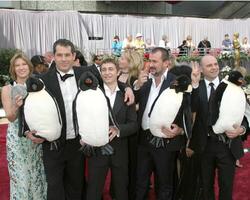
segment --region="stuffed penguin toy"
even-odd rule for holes
[[[187,138],[191,138],[191,117],[190,98],[190,94],[192,90],[191,83],[191,67],[183,65],[181,66],[177,66],[173,68],[169,73],[173,73],[177,76],[175,81],[171,83],[170,87],[164,90],[156,99],[152,106],[149,114],[150,118],[149,124],[152,135],[156,137],[152,140],[151,144],[155,143],[156,146],[164,146],[162,142],[156,140],[156,138],[166,138],[166,135],[162,133],[161,128],[163,127],[170,128],[173,123],[177,120],[181,123]]]
[[[232,71],[218,86],[215,92],[212,97],[209,105],[210,123],[212,125],[212,129],[215,134],[221,134],[225,132],[225,131],[229,131],[234,130],[233,125],[236,124],[240,126],[242,121],[245,114],[249,121],[249,110],[249,106],[246,100],[245,94],[241,86],[243,83],[243,78],[242,74],[238,71]]]
[[[97,79],[91,72],[87,71],[81,75],[78,84],[78,91],[73,103],[73,118],[75,130],[81,137],[82,150],[85,156],[90,156],[95,155],[96,147],[100,147],[103,154],[109,155],[113,153],[112,146],[108,145],[109,141],[109,134],[110,118],[112,122],[116,127],[116,123],[114,121],[113,116],[111,112],[109,101],[100,87]]]
[[[45,86],[42,80],[34,77],[27,78],[26,85],[28,94],[26,98],[24,99],[24,103],[22,109],[22,121],[24,127],[26,124],[28,130],[35,130],[38,132],[34,136],[43,138],[50,142],[57,140],[61,135],[62,124],[61,120],[61,116],[59,110],[58,105],[55,99],[45,88]]]

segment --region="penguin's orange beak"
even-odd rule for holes
[[[245,82],[244,78],[239,78],[238,81],[240,86],[241,86],[246,84],[246,80]]]

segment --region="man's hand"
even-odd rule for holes
[[[191,149],[187,147],[186,148],[186,153],[187,157],[191,157],[194,153],[195,152]]]
[[[119,129],[117,127],[111,126],[109,128],[109,141],[111,141],[118,135],[119,131]]]
[[[149,73],[145,70],[141,70],[143,71],[140,71],[138,78],[138,79],[135,84],[136,89],[137,88],[141,88],[144,84],[146,81],[147,83]]]
[[[175,124],[172,124],[170,128],[162,127],[161,131],[163,131],[161,132],[167,136],[166,138],[173,138],[177,136],[178,135],[180,135],[183,130],[181,129],[183,128],[181,128]]]
[[[46,140],[42,138],[35,137],[36,131],[32,130],[34,131],[30,131],[26,133],[26,138],[30,139],[33,143],[38,144],[40,144],[44,142]]]
[[[127,102],[127,105],[132,105],[134,103],[135,99],[135,97],[133,91],[130,87],[126,87],[128,88],[125,88],[125,91],[124,102]]]
[[[193,62],[191,62],[192,70],[191,77],[192,81],[192,85],[194,88],[198,87],[200,79],[201,79],[201,70],[199,64],[199,63],[191,61]]]
[[[228,138],[232,139],[235,138],[243,133],[244,133],[244,129],[240,126],[235,124],[236,125],[233,125],[234,130],[230,131],[226,131],[225,134],[226,134]]]

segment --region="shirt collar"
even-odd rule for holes
[[[214,84],[215,88],[219,85],[220,81],[218,75],[213,81],[209,81],[205,78],[204,78],[207,89],[209,86],[210,88],[209,83],[213,82],[212,83]]]
[[[71,68],[67,73],[60,71],[57,67],[56,69],[61,76],[64,76],[66,74],[73,74],[74,76],[74,70]]]
[[[112,92],[110,88],[104,83],[104,87],[105,93],[108,92],[111,94],[112,94]],[[121,90],[119,89],[118,85],[117,85],[114,91],[113,92],[113,93]]]

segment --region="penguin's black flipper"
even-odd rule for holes
[[[209,103],[209,110],[208,121],[208,125],[211,126],[215,124],[219,116],[219,110],[222,97],[225,90],[227,86],[227,84],[223,82],[221,82],[218,86],[214,93],[213,94],[210,98]]]
[[[83,151],[83,154],[87,157],[95,156],[96,155],[95,148],[92,146],[85,143],[85,145],[84,143],[80,149],[79,149],[82,153]]]
[[[25,136],[24,132],[25,134],[25,132],[30,130],[28,125],[27,124],[25,120],[24,112],[24,108],[25,98],[23,104],[19,109],[18,114],[18,136],[21,137]]]
[[[183,96],[183,129],[188,140],[189,139],[190,139],[192,135],[192,120],[191,103],[191,98],[190,93],[184,93]]]
[[[76,108],[76,100],[80,92],[80,91],[79,89],[74,100],[73,101],[72,107],[73,115],[73,122],[74,130],[76,135],[79,135],[79,127],[77,115]]]
[[[114,150],[112,146],[109,144],[107,144],[105,145],[101,147],[100,146],[101,154],[103,155],[110,156],[108,155],[113,155],[114,154]]]

